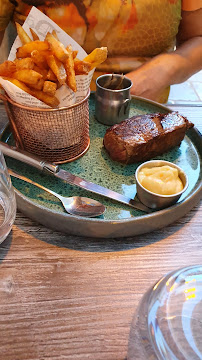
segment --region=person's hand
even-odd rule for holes
[[[125,75],[130,78],[133,83],[131,90],[132,95],[140,96],[146,98],[156,101],[162,102],[166,101],[169,93],[170,77],[170,73],[171,65],[175,65],[173,63],[172,55],[168,54],[163,54],[154,58],[146,63],[136,70]]]

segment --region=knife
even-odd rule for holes
[[[2,153],[8,156],[32,166],[38,169],[54,176],[61,179],[69,184],[77,186],[91,192],[101,195],[110,199],[112,199],[129,206],[148,213],[153,211],[140,202],[138,200],[132,199],[116,192],[94,183],[88,181],[77,176],[76,176],[69,172],[60,168],[59,166],[41,159],[37,156],[29,153],[25,151],[9,145],[4,143],[0,141],[0,149]]]

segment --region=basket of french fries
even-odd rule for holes
[[[88,100],[90,93],[90,84],[95,67],[107,58],[107,48],[96,48],[88,56],[80,46],[53,22],[33,6],[23,26],[16,24],[18,35],[11,49],[8,60],[0,65],[0,82],[6,94],[0,96],[4,102],[17,148],[18,147],[52,162],[59,163],[72,161],[83,155],[88,149],[90,144],[89,133],[89,115]],[[43,24],[43,20],[49,27],[45,34],[39,29],[38,24]]]

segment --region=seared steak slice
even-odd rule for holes
[[[153,114],[134,116],[119,123],[114,125],[107,130],[103,140],[104,146],[112,159],[124,163],[133,163],[148,160],[167,151],[180,144],[184,137],[187,129],[194,125],[184,117],[175,112],[167,114]]]

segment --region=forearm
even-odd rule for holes
[[[147,62],[136,70],[129,73],[126,75],[133,81],[133,87],[130,89],[132,94],[148,98],[153,100],[160,101],[162,93],[171,85],[180,83],[185,81],[192,75],[202,69],[202,27],[201,25],[202,9],[190,12],[182,11],[182,19],[177,39],[177,42],[181,44],[176,50],[170,53],[164,53],[154,57],[154,58]]]
[[[178,47],[177,50],[169,54],[167,66],[168,66],[169,85],[180,83],[186,80],[192,75],[202,69],[202,37],[197,37],[190,39],[185,42]]]
[[[202,37],[196,37],[185,42],[177,48],[177,50],[170,53],[164,53],[155,57],[133,72],[126,74],[132,80],[133,84],[131,91],[132,94],[145,97],[154,100],[159,99],[160,95],[168,86],[183,82],[193,74],[200,70],[202,67]]]
[[[202,69],[202,37],[196,37],[185,42],[178,47],[177,50],[170,53],[165,53],[157,56],[152,59],[149,63],[145,64],[145,67],[153,68],[153,70],[156,74],[156,76],[159,71],[159,76],[163,75],[162,76],[164,82],[166,86],[183,82],[189,78],[192,75]]]

